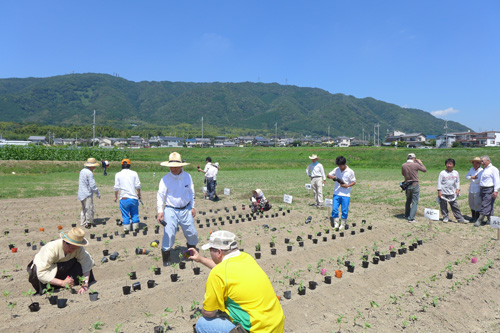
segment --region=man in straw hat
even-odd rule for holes
[[[123,159],[121,163],[122,170],[115,175],[115,182],[114,186],[115,196],[114,202],[117,202],[119,193],[120,195],[120,208],[122,215],[123,226],[125,231],[130,230],[130,223],[132,219],[133,231],[139,231],[139,199],[141,199],[141,184],[137,172],[130,170],[131,163],[130,159]]]
[[[318,162],[318,155],[314,154],[308,158],[312,160],[312,162],[306,169],[306,174],[310,177],[311,181],[311,187],[313,191],[315,199],[315,203],[310,205],[313,206],[320,207],[323,203],[323,193],[322,189],[325,184],[326,178],[323,166],[322,164]]]
[[[494,203],[497,197],[500,186],[500,181],[499,170],[492,164],[489,156],[485,155],[480,158],[480,159],[483,170],[479,175],[474,177],[479,179],[481,203],[480,215],[474,225],[477,227],[481,225],[485,225],[489,223],[483,220],[486,218],[489,219],[494,213]]]
[[[468,196],[468,200],[471,211],[472,218],[471,218],[470,222],[476,222],[479,217],[480,213],[481,206],[480,187],[479,182],[481,181],[477,178],[478,174],[484,169],[481,166],[481,161],[479,157],[475,157],[475,158],[471,160],[472,166],[466,176],[466,179],[470,181]]]
[[[284,332],[285,317],[282,308],[269,279],[266,274],[253,258],[248,254],[238,250],[238,243],[234,234],[227,231],[220,230],[212,233],[209,242],[202,246],[202,250],[210,250],[210,258],[203,257],[194,249],[190,250],[190,259],[200,263],[211,269],[206,284],[202,313],[203,317],[199,318],[195,327],[197,332],[230,332],[238,324],[248,332]]]
[[[81,224],[83,227],[90,228],[91,224],[93,223],[95,210],[94,209],[93,198],[93,194],[96,193],[97,197],[100,198],[100,193],[96,185],[93,173],[94,169],[101,164],[94,158],[88,158],[86,162],[84,163],[84,167],[81,171],[79,177],[79,182],[78,199],[82,205],[81,220]]]
[[[406,163],[402,164],[402,174],[406,182],[410,184],[406,190],[406,199],[405,212],[404,216],[408,219],[408,222],[412,223],[416,222],[415,218],[417,211],[420,191],[418,171],[426,172],[427,171],[421,160],[417,159],[414,153],[408,154]]]
[[[92,270],[94,263],[92,258],[85,248],[89,243],[85,236],[85,231],[80,228],[76,227],[67,232],[62,232],[59,239],[51,241],[41,248],[34,258],[28,265],[27,269],[29,276],[29,281],[33,286],[37,292],[41,294],[44,287],[47,283],[57,287],[74,286],[79,276],[84,276],[84,280],[80,286],[78,293],[81,294],[87,291],[91,283],[95,282]]]
[[[194,248],[198,242],[198,236],[193,219],[196,215],[194,197],[194,186],[190,175],[184,171],[182,167],[189,164],[182,161],[180,153],[174,152],[169,155],[169,160],[160,164],[170,168],[170,172],[165,175],[160,181],[157,196],[157,218],[158,222],[164,225],[164,235],[162,241],[162,251],[163,265],[168,267],[169,263],[170,251],[174,244],[178,225],[180,225],[187,240],[187,248]]]

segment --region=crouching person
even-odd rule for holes
[[[33,286],[37,293],[41,294],[44,287],[48,283],[55,287],[64,287],[68,285],[71,287],[78,283],[78,276],[84,276],[84,280],[77,293],[81,294],[88,291],[89,285],[95,281],[91,268],[95,265],[91,255],[83,248],[88,245],[88,240],[84,237],[85,233],[83,229],[76,227],[67,232],[62,232],[59,239],[50,242],[43,246],[28,265],[27,269],[29,276],[29,281]]]
[[[201,333],[210,332],[229,332],[237,327],[239,332],[243,332],[242,328],[248,332],[284,332],[284,325],[285,317],[283,311],[269,279],[266,274],[249,254],[238,251],[236,236],[230,232],[221,230],[212,233],[208,244],[203,245],[201,249],[210,251],[210,258],[203,257],[194,249],[189,249],[192,255],[188,258],[200,263],[211,269],[205,288],[205,296],[202,312],[203,317],[199,318],[195,327],[197,332]]]
[[[257,189],[252,191],[251,204],[252,213],[265,211],[271,210],[272,206],[266,198],[263,193],[261,189]]]

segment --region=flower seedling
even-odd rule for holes
[[[31,289],[31,288],[26,292],[22,292],[22,294],[29,297],[31,301],[31,303],[33,303],[32,296],[32,295],[36,294],[36,291]]]
[[[342,323],[347,321],[347,320],[343,314],[339,314],[336,321],[339,326],[339,330],[337,331],[341,332],[341,327]]]
[[[54,290],[53,286],[49,283],[47,283],[45,288],[42,290],[42,294],[45,294],[47,298],[51,297],[54,291]]]

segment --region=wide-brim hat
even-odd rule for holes
[[[481,160],[480,157],[475,157],[471,160],[469,161],[473,163],[474,162],[479,162],[480,164]]]
[[[309,159],[314,160],[314,159],[318,159],[318,156],[315,154],[311,155],[313,156],[309,156]]]
[[[185,166],[191,164],[183,162],[180,154],[176,152],[174,152],[169,155],[169,160],[161,163],[161,166],[172,167],[180,167]]]
[[[207,250],[211,248],[223,250],[229,250],[237,248],[236,235],[228,231],[220,230],[213,232],[210,236],[209,243],[203,245],[201,250]]]
[[[102,163],[96,162],[98,161],[94,158],[88,158],[86,162],[84,162],[84,166],[87,167],[96,167],[100,165]]]
[[[84,237],[86,232],[82,229],[78,227],[73,227],[69,232],[65,233],[66,232],[61,232],[60,237],[65,241],[70,244],[77,246],[86,246],[89,244],[88,240]]]

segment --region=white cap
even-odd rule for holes
[[[210,236],[209,243],[203,245],[201,250],[206,250],[212,248],[223,250],[229,250],[237,248],[237,243],[235,240],[236,236],[232,233],[228,231],[220,230],[213,232]]]

